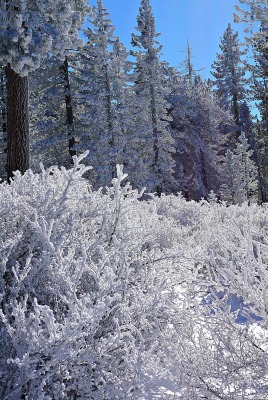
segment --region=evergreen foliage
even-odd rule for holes
[[[89,26],[84,31],[86,42],[80,52],[74,55],[76,62],[73,73],[74,84],[78,89],[74,96],[75,104],[75,124],[79,139],[79,143],[76,147],[80,152],[89,149],[88,158],[95,171],[94,183],[99,186],[108,184],[116,173],[116,163],[121,162],[123,143],[123,129],[122,108],[124,108],[124,92],[126,84],[127,54],[123,46],[114,35],[114,29],[108,13],[101,0],[97,0],[97,6],[92,7],[88,20]]]
[[[247,6],[243,8],[236,6],[239,15],[234,15],[237,22],[245,22],[249,24],[248,33],[246,38],[248,46],[251,46],[255,64],[247,66],[251,72],[251,99],[257,105],[261,118],[256,127],[256,141],[255,156],[258,166],[261,197],[261,202],[267,202],[268,198],[268,180],[267,182],[268,171],[267,167],[268,163],[268,132],[267,83],[268,60],[267,53],[267,30],[268,12],[266,2],[262,0],[244,0],[239,2]]]
[[[85,0],[70,0],[66,1],[58,0],[49,0],[45,2],[32,0],[28,1],[23,0],[19,1],[1,0],[0,5],[0,65],[5,66],[9,64],[13,71],[22,76],[26,76],[32,71],[39,68],[43,60],[51,53],[63,58],[67,49],[72,48],[72,46],[79,43],[77,33],[77,31],[83,23],[86,11]]]
[[[241,44],[238,39],[238,32],[234,32],[229,23],[228,26],[221,39],[220,47],[221,53],[217,54],[217,59],[212,66],[212,76],[216,79],[212,82],[216,88],[215,91],[218,97],[221,107],[231,112],[236,125],[235,132],[233,132],[230,145],[234,148],[241,131],[238,127],[240,127],[240,121],[239,108],[241,102],[245,101],[246,93],[247,89],[246,88],[247,81],[244,76],[245,74],[245,63],[242,58],[246,52],[241,50]]]
[[[60,0],[44,2],[40,1],[10,0],[1,0],[0,5],[0,66],[5,68],[6,76],[7,142],[7,178],[11,179],[16,169],[23,173],[30,167],[30,146],[29,127],[30,123],[29,110],[29,82],[28,77],[29,73],[38,69],[43,61],[52,54],[59,59],[63,59],[67,49],[79,43],[78,30],[81,26],[87,9],[85,0],[69,0],[64,2]]]
[[[234,151],[235,152],[227,151],[226,162],[227,190],[224,191],[225,195],[225,199],[234,204],[241,204],[247,201],[250,203],[254,202],[258,202],[259,196],[258,189],[258,173],[256,164],[252,158],[253,152],[250,148],[248,141],[244,132],[243,131]]]
[[[223,184],[222,167],[226,143],[228,139],[228,135],[222,133],[222,124],[232,126],[232,124],[229,113],[219,107],[217,100],[211,92],[209,85],[205,82],[197,75],[193,74],[192,76],[186,75],[186,79],[178,75],[176,76],[173,70],[173,78],[171,83],[174,94],[170,95],[169,100],[171,104],[171,113],[173,120],[171,123],[172,130],[176,145],[176,179],[180,190],[186,198],[199,200],[203,197],[207,197],[208,193],[212,190],[219,194],[219,187]]]
[[[237,36],[229,25],[223,36],[220,47],[222,52],[213,66],[216,89],[212,93],[211,82],[204,82],[194,69],[190,47],[188,42],[184,71],[179,72],[159,59],[161,48],[156,31],[153,11],[149,0],[142,0],[137,18],[136,33],[132,33],[131,63],[127,51],[114,34],[114,27],[102,0],[98,0],[96,6],[89,8],[88,25],[84,32],[85,43],[76,51],[69,52],[68,59],[61,61],[51,55],[37,71],[32,73],[30,84],[31,166],[36,170],[41,160],[46,166],[57,164],[66,166],[70,164],[71,156],[89,150],[87,163],[95,168],[89,178],[95,188],[108,185],[115,174],[116,164],[122,163],[130,174],[130,182],[141,190],[145,186],[147,192],[166,193],[182,193],[189,200],[207,198],[211,190],[223,199],[230,199],[230,195],[223,190],[231,183],[223,172],[227,168],[225,155],[228,149],[234,152],[239,134],[244,131],[254,153],[253,158],[258,167],[258,177],[263,201],[265,197],[264,182],[264,157],[260,127],[255,129],[245,97],[246,93],[243,56]],[[5,167],[2,161],[2,172]]]
[[[31,73],[30,88],[30,125],[31,165],[32,169],[37,171],[41,162],[47,167],[55,164],[56,159],[58,165],[62,165],[67,166],[68,152],[68,128],[66,122],[66,111],[64,101],[65,97],[64,76],[62,70],[62,61],[56,59],[51,57],[37,70]]]
[[[169,123],[171,119],[167,112],[169,106],[167,100],[167,93],[164,83],[166,79],[163,65],[159,59],[159,54],[161,47],[156,39],[159,35],[155,29],[155,22],[151,6],[149,0],[142,0],[140,6],[137,18],[137,33],[132,34],[132,45],[138,50],[134,50],[130,53],[135,57],[135,64],[133,78],[134,86],[133,84],[134,99],[133,110],[135,117],[135,122],[134,127],[136,136],[133,140],[136,157],[133,164],[134,170],[138,167],[136,174],[141,181],[137,182],[138,185],[145,185],[148,191],[155,191],[159,195],[163,192],[173,192],[175,183],[173,176],[175,166],[172,155],[175,152],[174,143]]]

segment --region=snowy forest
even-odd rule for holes
[[[84,0],[0,0],[0,353],[0,400],[151,400],[155,399],[202,400],[268,400],[268,176],[268,0],[238,0],[234,10],[234,21],[245,26],[245,38],[240,39],[230,23],[223,32],[209,79],[203,79],[193,65],[191,45],[186,45],[184,61],[177,69],[161,59],[161,36],[157,29],[150,0],[141,0],[129,50],[119,41],[104,0],[98,0],[94,6]]]

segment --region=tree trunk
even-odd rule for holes
[[[236,145],[239,141],[239,138],[241,134],[240,121],[239,111],[238,94],[237,92],[234,92],[232,98],[232,112],[236,126],[237,126],[235,133],[235,137],[233,139],[233,146],[232,151],[235,149]]]
[[[72,101],[70,91],[70,87],[69,72],[68,68],[69,68],[67,56],[61,68],[63,75],[64,79],[65,91],[65,96],[66,114],[66,118],[68,133],[68,141],[69,155],[72,157],[76,155],[76,151],[74,147],[76,143],[74,136],[74,121],[73,114]]]
[[[5,72],[3,68],[0,73],[0,97],[1,107],[0,111],[1,117],[1,123],[2,129],[1,127],[3,138],[3,139],[6,143],[7,122],[6,117],[6,83]],[[3,150],[6,152],[6,149]]]
[[[6,75],[5,70],[4,68],[0,68],[0,118],[1,122],[0,133],[0,164],[1,162],[0,169],[0,177],[4,179],[6,179],[7,165],[6,159],[7,149],[7,120],[6,99],[7,95],[6,94]]]
[[[107,123],[109,131],[110,138],[109,143],[110,149],[112,154],[114,154],[113,158],[111,161],[111,179],[115,178],[116,176],[117,153],[117,151],[115,151],[115,134],[113,125],[112,104],[111,85],[107,64],[106,67],[105,75],[106,81],[106,88],[107,92],[106,97],[106,109]]]
[[[28,94],[28,77],[22,77],[10,68],[9,63],[6,68],[7,86],[7,176],[9,181],[14,172],[18,170],[23,174],[29,167],[29,117]]]
[[[154,166],[157,179],[159,183],[157,184],[156,189],[155,189],[158,196],[159,197],[161,197],[162,190],[161,179],[161,174],[159,164],[159,149],[158,130],[156,104],[155,95],[155,91],[153,85],[150,85],[151,104],[152,122],[154,140],[153,144],[154,154]]]

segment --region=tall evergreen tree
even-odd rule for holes
[[[212,65],[212,75],[215,79],[213,82],[215,87],[215,91],[219,99],[220,105],[227,110],[230,110],[236,126],[235,131],[231,140],[231,147],[234,148],[236,143],[237,142],[241,132],[240,125],[239,107],[241,102],[245,101],[246,93],[246,85],[247,81],[245,78],[245,64],[242,58],[245,53],[246,52],[241,50],[241,45],[238,39],[238,32],[234,32],[230,23],[228,26],[221,39],[220,46],[221,52],[217,56],[217,60]]]
[[[255,129],[253,120],[248,103],[245,101],[239,104],[239,110],[240,128],[242,132],[244,132],[251,148],[254,152],[256,142],[255,133]]]
[[[112,89],[113,99],[112,103],[113,111],[113,127],[114,159],[114,163],[119,164],[123,164],[127,166],[129,157],[132,157],[128,150],[131,139],[130,136],[130,127],[132,123],[132,112],[131,103],[129,100],[130,87],[129,82],[129,74],[132,64],[127,59],[129,54],[117,37],[113,45],[110,56],[111,58],[112,80]]]
[[[166,100],[167,94],[164,83],[166,79],[164,72],[164,67],[159,58],[161,47],[156,39],[159,35],[155,30],[155,21],[151,5],[149,0],[142,0],[140,5],[136,29],[138,33],[132,34],[132,45],[139,50],[133,50],[132,54],[135,58],[135,64],[133,78],[134,83],[133,88],[133,112],[136,132],[133,132],[132,144],[134,153],[136,157],[133,160],[134,171],[136,171],[136,178],[139,184],[146,186],[148,191],[156,191],[159,195],[163,192],[173,191],[174,183],[173,174],[174,163],[172,155],[175,151],[174,144],[170,128],[170,118],[167,113],[168,105]]]
[[[192,56],[189,44],[187,44],[186,54],[186,58],[184,62],[180,63],[180,72],[169,68],[169,80],[168,84],[170,93],[169,98],[171,105],[170,111],[174,120],[171,123],[173,135],[176,145],[175,162],[176,160],[175,177],[179,184],[179,189],[186,198],[198,200],[202,198],[207,197],[211,190],[219,194],[219,188],[223,182],[222,169],[224,150],[228,136],[223,134],[222,129],[223,122],[227,126],[231,126],[230,116],[228,112],[220,108],[216,96],[212,92],[211,87],[209,82],[203,81],[196,71],[192,62]]]
[[[70,130],[67,121],[65,98],[66,94],[66,87],[65,74],[62,61],[58,60],[54,57],[49,57],[39,69],[31,73],[30,88],[30,137],[31,159],[30,165],[32,169],[39,170],[39,163],[42,162],[46,167],[57,164],[66,166],[70,164],[69,144],[68,142]]]
[[[228,112],[220,108],[216,98],[211,91],[210,86],[197,75],[194,74],[190,80],[188,74],[184,77],[181,77],[172,83],[173,87],[173,92],[170,98],[171,106],[171,112],[173,119],[171,123],[173,133],[176,143],[176,178],[180,183],[180,190],[186,198],[191,199],[198,200],[203,197],[206,198],[211,190],[218,194],[220,186],[223,182],[222,169],[224,150],[226,138],[222,133],[221,126],[223,122],[227,125],[231,125],[230,116]]]
[[[258,165],[261,197],[263,203],[268,201],[268,52],[267,48],[268,38],[268,31],[263,21],[261,22],[260,36],[253,36],[251,42],[253,50],[254,60],[254,64],[250,66],[251,74],[252,72],[251,96],[257,107],[261,116],[261,120],[257,122],[256,137],[256,160]]]
[[[249,27],[247,30],[247,43],[252,47],[254,62],[252,65],[248,65],[252,75],[251,86],[251,99],[256,103],[260,113],[261,119],[257,124],[255,141],[256,141],[255,157],[258,166],[261,198],[263,202],[268,202],[268,114],[268,29],[268,13],[267,2],[262,0],[240,0],[240,2],[245,8],[235,6],[239,14],[234,14],[235,22],[246,22]]]
[[[0,3],[0,65],[6,66],[7,86],[7,165],[8,175],[10,179],[14,171],[18,169],[23,173],[29,166],[29,135],[28,74],[39,67],[41,62],[51,53],[63,58],[66,48],[70,48],[77,38],[77,30],[82,24],[86,8],[84,0],[72,0],[66,1],[58,0],[38,1],[32,0],[27,2],[17,0],[13,1],[3,0]]]
[[[76,110],[76,129],[79,133],[79,144],[75,147],[80,151],[89,150],[88,158],[89,162],[94,168],[95,176],[94,181],[95,185],[108,185],[116,172],[116,163],[120,162],[119,154],[122,154],[121,146],[122,124],[119,119],[122,113],[126,73],[126,50],[114,35],[114,29],[107,10],[104,6],[102,0],[98,0],[96,6],[92,7],[89,20],[89,26],[84,32],[86,43],[75,56],[76,60],[73,71],[73,79],[78,89],[75,96]]]
[[[223,198],[235,204],[240,204],[244,202],[257,202],[259,197],[258,190],[258,173],[256,164],[252,159],[253,152],[250,148],[248,141],[244,132],[242,132],[240,136],[234,152],[227,150],[226,168],[225,172],[228,177],[227,183],[223,194]]]

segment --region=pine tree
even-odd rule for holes
[[[231,143],[231,148],[234,148],[241,132],[240,125],[239,107],[241,102],[245,101],[246,91],[245,84],[246,86],[247,81],[244,76],[245,74],[245,64],[242,58],[246,51],[241,51],[241,45],[238,39],[238,32],[234,32],[230,24],[229,24],[221,39],[220,46],[221,53],[217,54],[217,60],[213,63],[211,75],[216,79],[212,82],[216,88],[215,91],[219,99],[220,105],[227,110],[230,110],[236,126]]]
[[[254,60],[254,64],[250,66],[251,74],[252,72],[251,96],[258,108],[261,117],[261,121],[258,121],[257,125],[256,140],[256,160],[258,165],[261,196],[262,202],[268,202],[268,125],[268,52],[266,46],[268,38],[268,34],[263,35],[265,31],[264,27],[261,31],[261,36],[253,36],[252,41]]]
[[[114,164],[122,164],[127,166],[130,155],[129,153],[130,131],[129,125],[131,125],[132,113],[131,104],[129,101],[129,97],[130,87],[128,83],[129,78],[128,76],[132,65],[127,59],[129,54],[118,38],[116,38],[110,54],[112,75],[111,78],[111,82],[113,98],[112,104],[113,108],[113,132],[114,160]]]
[[[229,136],[222,134],[222,124],[231,126],[230,116],[228,112],[220,108],[216,98],[213,94],[209,83],[202,80],[196,72],[192,63],[189,45],[186,52],[187,56],[185,62],[180,64],[182,68],[180,72],[170,70],[170,95],[169,100],[171,104],[171,112],[173,119],[171,123],[172,130],[176,145],[176,150],[175,159],[176,163],[175,176],[179,184],[179,189],[186,198],[198,200],[205,197],[206,198],[211,190],[218,193],[223,180],[222,173],[222,168],[225,142]]]
[[[201,173],[201,178],[204,192],[203,197],[207,198],[208,194],[212,191],[218,194],[223,181],[222,167],[224,162],[224,158],[223,156],[228,139],[228,135],[224,135],[220,129],[224,120],[225,125],[231,125],[230,117],[229,113],[222,109],[220,107],[208,84],[199,77],[196,76],[192,100],[194,111],[194,115],[192,121],[192,125],[195,131],[197,132],[200,139],[199,152],[199,169]]]
[[[236,164],[234,158],[234,153],[228,149],[226,155],[226,163],[225,170],[227,178],[225,183],[222,188],[221,195],[223,199],[228,201],[232,203],[230,204],[235,204],[237,198],[236,194],[237,190],[236,179]]]
[[[24,173],[29,167],[29,135],[28,74],[39,67],[42,61],[51,53],[60,58],[64,56],[66,48],[70,48],[77,39],[77,30],[82,24],[86,9],[84,0],[71,0],[65,3],[61,0],[37,1],[18,1],[2,0],[0,4],[0,65],[6,66],[7,86],[7,162],[8,178],[12,177],[13,172],[18,169]]]
[[[245,101],[239,104],[239,114],[240,128],[242,132],[244,132],[251,148],[254,152],[256,142],[255,133],[255,129],[250,109],[246,101]]]
[[[39,165],[41,161],[47,167],[57,164],[67,166],[70,164],[70,158],[68,141],[70,130],[67,121],[65,98],[66,94],[65,85],[66,87],[65,74],[62,70],[63,66],[62,61],[58,60],[54,57],[50,57],[39,69],[31,73],[30,88],[30,126],[31,168],[35,170],[39,170]]]
[[[102,0],[98,0],[96,6],[92,7],[90,14],[89,26],[84,32],[87,41],[81,50],[73,56],[77,59],[73,69],[73,79],[78,89],[75,98],[76,129],[79,134],[79,144],[75,147],[80,151],[89,150],[88,161],[94,168],[92,177],[95,171],[94,184],[98,186],[103,185],[108,185],[116,172],[116,165],[120,160],[120,153],[122,156],[122,133],[124,118],[120,121],[124,104],[124,92],[126,84],[127,53],[124,47],[114,35],[114,29],[107,10],[103,5]]]
[[[164,66],[159,59],[159,54],[161,47],[155,39],[160,35],[155,32],[155,21],[151,5],[149,0],[142,0],[140,6],[137,18],[137,34],[132,34],[132,44],[137,50],[131,52],[135,59],[135,64],[133,76],[133,111],[135,132],[133,132],[132,143],[134,157],[133,165],[138,184],[147,187],[147,191],[156,191],[159,196],[163,192],[172,191],[175,183],[173,177],[174,169],[174,163],[172,155],[175,151],[174,146],[174,141],[170,129],[170,118],[167,113],[168,105],[166,100],[167,94],[165,87],[166,77],[164,71]]]
[[[226,161],[226,175],[228,178],[225,187],[225,191],[223,194],[223,198],[235,204],[241,204],[244,202],[253,203],[258,201],[258,173],[256,164],[252,159],[253,152],[250,148],[248,141],[244,132],[242,132],[234,152],[227,150]]]
[[[24,76],[22,77],[13,70],[9,63],[6,68],[7,86],[7,99],[6,103],[7,107],[7,168],[8,178],[12,178],[14,171],[19,170],[23,173],[29,168],[30,164],[29,141],[29,115],[28,111],[29,107],[28,102],[28,77]]]
[[[247,66],[251,72],[252,76],[250,88],[251,90],[251,98],[257,105],[262,120],[258,122],[256,132],[256,143],[255,156],[258,167],[261,197],[262,202],[268,202],[268,143],[268,87],[268,52],[267,48],[268,38],[268,11],[266,2],[262,0],[244,0],[239,2],[246,6],[245,10],[236,5],[235,7],[239,14],[234,16],[236,22],[246,22],[249,26],[247,30],[248,33],[246,38],[248,45],[251,45],[254,59],[254,63]]]

